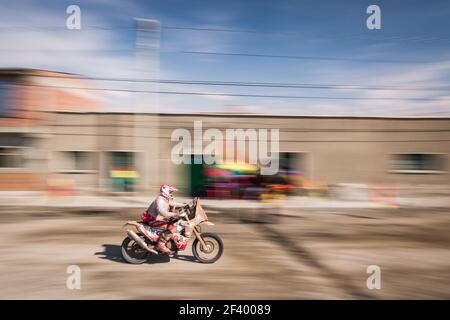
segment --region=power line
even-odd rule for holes
[[[357,39],[375,41],[390,41],[415,42],[450,41],[450,38],[426,35],[414,36],[404,36],[396,35],[377,37],[369,36],[366,34],[334,34],[330,35],[318,34],[312,35],[298,32],[280,31],[264,31],[251,29],[229,28],[194,27],[186,26],[161,25],[161,30],[169,30],[203,32],[210,32],[244,34],[271,36],[296,37],[307,39],[328,39],[332,40],[337,39]],[[69,30],[64,26],[0,26],[0,31],[15,32],[51,32],[72,31],[74,30]],[[98,26],[93,25],[89,26],[84,26],[76,32],[83,31],[103,31],[126,30],[135,30],[135,26]]]
[[[314,133],[318,132],[349,133],[362,133],[360,132],[369,133],[415,133],[446,132],[450,132],[450,129],[351,129],[347,128],[343,129],[337,128],[324,129],[306,128],[302,129],[296,128],[282,128],[281,131],[286,132],[302,133],[309,132]],[[167,129],[175,129],[187,124],[183,122],[177,125],[168,125],[154,126],[146,124],[144,125],[129,124],[125,125],[123,120],[118,120],[108,124],[97,124],[96,127],[103,128],[109,128],[118,126],[128,128],[141,128],[154,129],[158,128]],[[54,124],[55,127],[86,127],[86,124]],[[222,122],[221,120],[220,125],[215,128],[222,130],[229,128],[229,126],[223,126],[228,125],[235,124],[235,122]],[[246,126],[250,124],[261,125],[259,122],[246,122]],[[267,127],[263,128],[259,126],[258,129],[274,129],[274,127]],[[133,121],[128,121],[131,123],[137,123]],[[244,128],[248,130],[253,128]]]
[[[86,80],[119,82],[142,83],[176,84],[188,85],[215,86],[248,87],[276,88],[299,89],[317,89],[370,90],[381,90],[404,91],[450,91],[450,86],[411,86],[373,85],[338,84],[303,83],[291,83],[269,82],[256,82],[234,81],[206,80],[170,79],[149,79],[121,78],[81,76],[71,75],[48,75],[40,74],[24,73],[21,75],[36,77]]]
[[[262,54],[251,53],[229,52],[198,51],[181,51],[181,53],[189,54],[206,55],[234,56],[237,57],[247,57],[270,58],[284,59],[303,60],[333,61],[361,62],[364,63],[400,63],[398,64],[435,63],[442,62],[442,60],[431,61],[423,60],[402,60],[380,59],[360,59],[356,58],[334,57],[322,57],[308,56],[286,55]]]
[[[189,55],[207,55],[235,57],[267,58],[274,59],[302,60],[321,61],[341,61],[346,62],[369,63],[405,64],[428,64],[444,62],[448,60],[408,60],[400,59],[402,60],[394,59],[365,59],[341,57],[323,56],[319,57],[315,56],[287,55],[265,54],[238,52],[201,51],[177,50],[164,50],[163,48],[162,53],[188,54]],[[120,53],[135,52],[135,50],[127,48],[117,49],[78,49],[74,48],[72,49],[36,49],[32,50],[24,49],[3,49],[2,52],[32,52],[30,51],[46,53],[78,53],[99,52]]]
[[[114,49],[99,49],[101,48],[93,49],[84,49],[69,48],[65,49],[31,49],[33,50],[27,49],[2,49],[1,52],[30,52],[51,53],[85,53],[106,52],[114,53],[125,52],[135,52],[135,49],[124,48]]]
[[[317,96],[305,96],[283,95],[272,95],[250,94],[224,93],[220,93],[177,91],[146,90],[123,89],[103,88],[81,87],[58,86],[27,84],[17,84],[21,86],[64,89],[75,90],[109,91],[114,92],[150,93],[176,95],[212,96],[233,97],[263,98],[290,99],[320,100],[348,100],[383,101],[403,101],[407,100],[416,101],[450,101],[450,98],[433,98],[429,97],[417,98],[385,98],[343,97]],[[0,89],[6,89],[5,87],[1,88]]]
[[[120,26],[95,26],[97,25],[84,26],[83,25],[81,29],[73,30],[68,29],[65,25],[63,26],[0,26],[0,31],[13,32],[63,32],[67,31],[71,32],[90,31],[103,31],[126,30],[134,30],[137,29],[133,26],[122,27]]]
[[[400,36],[396,35],[379,37],[368,37],[367,34],[355,34],[323,35],[313,35],[296,32],[276,31],[265,31],[244,29],[226,28],[210,28],[194,27],[172,26],[163,25],[161,29],[174,30],[197,31],[217,32],[232,33],[246,33],[256,35],[285,36],[291,36],[312,39],[322,38],[327,39],[335,39],[356,38],[368,40],[381,41],[391,40],[400,41],[422,42],[439,41],[445,40],[450,42],[450,38],[446,38],[426,35],[424,36]]]

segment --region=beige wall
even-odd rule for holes
[[[156,188],[161,182],[172,183],[183,189],[187,187],[185,168],[171,164],[170,153],[175,143],[170,141],[171,132],[179,127],[193,131],[194,120],[202,120],[204,129],[216,128],[224,131],[227,128],[280,128],[280,152],[300,152],[304,155],[303,166],[309,178],[334,183],[348,182],[365,183],[385,182],[411,184],[449,184],[450,119],[418,119],[360,118],[292,117],[213,115],[147,115],[91,113],[86,114],[64,113],[54,113],[53,125],[49,129],[49,149],[53,151],[72,150],[85,150],[98,152],[98,171],[85,174],[90,177],[80,178],[80,183],[98,183],[104,189],[108,189],[107,180],[107,152],[112,151],[133,151],[137,152],[136,163],[141,176],[139,190],[146,191]],[[445,155],[446,163],[445,173],[436,174],[403,174],[390,172],[389,156],[393,153],[440,153]]]
[[[450,176],[448,171],[450,160],[448,153],[450,149],[450,119],[348,118],[304,117],[234,116],[206,116],[164,115],[161,121],[163,144],[167,153],[174,144],[170,142],[170,134],[175,128],[183,127],[192,131],[194,120],[202,120],[204,129],[212,127],[223,131],[227,128],[280,128],[280,152],[304,152],[305,158],[306,175],[311,179],[325,181],[329,183],[353,182],[360,183],[372,183],[383,182],[413,184],[449,184]],[[396,153],[434,153],[443,154],[446,161],[445,172],[438,174],[410,174],[389,172],[390,168],[390,155]]]

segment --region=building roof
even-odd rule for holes
[[[0,68],[0,75],[37,75],[45,73],[55,74],[56,75],[58,74],[66,76],[68,75],[76,77],[77,77],[81,76],[76,74],[71,73],[48,70],[31,68]]]
[[[203,113],[199,112],[187,113],[144,113],[122,112],[87,112],[84,114],[94,114],[117,115],[134,115],[138,114],[145,115],[155,115],[171,117],[189,116],[190,117],[194,116],[205,117],[232,117],[255,118],[278,118],[282,119],[295,118],[318,119],[382,119],[393,120],[397,119],[408,120],[450,120],[450,116],[362,116],[340,115],[275,115],[271,114],[229,113]],[[65,114],[75,114],[80,115],[80,112],[58,111],[54,113]]]

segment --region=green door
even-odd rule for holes
[[[197,196],[203,196],[202,191],[203,193],[205,179],[203,171],[204,164],[203,166],[203,161],[202,160],[202,164],[195,164],[194,161],[194,155],[191,155],[191,164],[187,164],[188,168],[187,167],[189,178],[189,190],[190,196],[194,197]]]

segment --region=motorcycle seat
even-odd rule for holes
[[[165,226],[168,223],[164,221],[152,221],[147,223],[150,227],[156,228]]]

